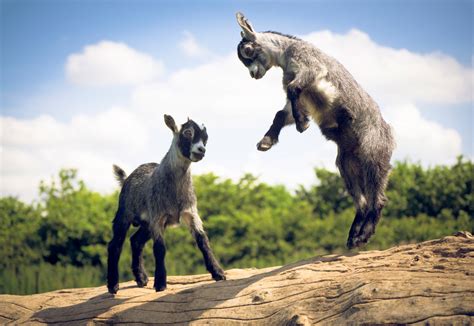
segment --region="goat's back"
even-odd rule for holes
[[[299,62],[308,69],[315,69],[315,76],[320,72],[317,70],[324,66],[327,72],[326,78],[337,90],[337,96],[332,110],[327,110],[320,112],[317,121],[326,137],[340,143],[348,142],[350,146],[342,146],[352,148],[355,144],[360,145],[370,152],[366,155],[380,155],[380,144],[384,144],[382,152],[392,152],[395,145],[391,129],[389,125],[383,119],[379,108],[377,104],[373,99],[361,86],[347,69],[336,59],[322,51],[312,44],[304,41],[299,41],[290,46],[287,51],[286,56],[292,56],[298,58]],[[329,135],[325,133],[325,121],[328,120],[330,125],[332,121],[336,121],[338,125],[346,125],[346,127],[338,128],[337,132],[343,134],[339,135]],[[315,94],[311,99],[319,96],[317,88]],[[345,123],[347,119],[350,119],[351,123]]]
[[[146,192],[148,183],[153,173],[160,164],[152,162],[152,163],[143,164],[136,168],[125,180],[120,194],[119,203],[119,209],[122,209],[127,218],[131,222],[138,218],[146,206]]]

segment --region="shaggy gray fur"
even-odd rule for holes
[[[155,289],[160,292],[166,288],[166,271],[164,260],[166,249],[164,244],[163,233],[167,226],[181,222],[188,225],[204,258],[207,269],[215,280],[225,280],[225,275],[214,256],[197,210],[197,201],[193,186],[190,168],[191,162],[197,162],[203,158],[207,141],[207,132],[205,128],[201,128],[194,121],[189,120],[178,129],[172,117],[165,115],[165,123],[173,132],[173,140],[170,148],[160,164],[154,163],[143,164],[136,169],[127,177],[125,172],[119,167],[114,165],[114,173],[122,188],[119,199],[119,206],[113,224],[114,235],[108,246],[108,288],[110,293],[116,293],[118,289],[118,262],[122,246],[128,229],[131,224],[141,227],[131,238],[132,252],[132,269],[139,287],[147,285],[148,278],[143,266],[142,253],[143,247],[150,238],[154,239],[155,271]]]
[[[386,201],[384,193],[390,168],[390,160],[395,144],[390,127],[384,120],[376,103],[355,80],[351,74],[337,61],[309,43],[297,38],[274,32],[256,33],[247,19],[238,12],[237,20],[242,30],[242,39],[238,46],[238,57],[249,70],[251,77],[261,79],[271,67],[276,66],[283,69],[283,86],[287,94],[287,102],[284,108],[276,114],[272,125],[264,137],[256,146],[262,151],[268,150],[277,143],[280,131],[285,126],[295,123],[298,131],[303,133],[309,126],[309,116],[317,123],[323,135],[337,144],[338,152],[336,163],[348,191],[354,200],[357,209],[357,213],[350,231],[347,244],[350,248],[366,243],[375,231],[375,227],[379,220],[382,209]]]

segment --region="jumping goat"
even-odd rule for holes
[[[108,246],[108,267],[107,286],[110,293],[115,294],[119,289],[118,270],[118,263],[127,231],[131,224],[140,228],[130,237],[132,252],[132,269],[137,285],[141,287],[147,286],[148,278],[143,265],[142,253],[145,243],[152,238],[154,242],[153,251],[155,258],[155,272],[154,287],[156,291],[163,291],[166,287],[166,277],[165,258],[166,250],[163,235],[167,226],[183,222],[189,227],[203,256],[206,267],[216,281],[225,280],[225,274],[214,256],[197,209],[197,201],[192,182],[190,167],[191,162],[198,162],[204,157],[208,138],[206,127],[197,125],[193,120],[189,120],[178,129],[173,118],[166,114],[164,118],[166,125],[173,131],[173,140],[170,148],[160,164],[154,163],[142,164],[127,177],[122,169],[114,165],[114,174],[122,187],[119,199],[119,206],[113,221],[113,237]]]
[[[385,190],[391,165],[390,160],[395,145],[390,126],[383,120],[378,106],[354,79],[350,73],[337,61],[309,43],[295,37],[275,32],[255,32],[251,24],[241,13],[237,13],[237,21],[242,29],[242,39],[238,45],[237,51],[239,59],[248,68],[252,78],[261,79],[272,66],[277,66],[283,69],[283,86],[287,96],[287,102],[283,109],[277,112],[271,126],[257,146],[259,151],[267,151],[278,142],[279,133],[283,127],[295,123],[297,131],[304,132],[309,126],[309,116],[317,123],[322,133],[327,139],[336,142],[338,149],[336,164],[343,178],[347,189],[354,201],[357,212],[348,236],[347,247],[352,248],[365,244],[373,234],[381,215],[381,211],[386,202]]]

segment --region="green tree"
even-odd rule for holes
[[[59,180],[52,180],[50,184],[41,181],[40,189],[42,218],[38,228],[38,234],[42,243],[42,254],[45,261],[52,264],[71,264],[75,266],[96,265],[103,266],[106,258],[106,245],[111,224],[117,205],[116,194],[105,196],[87,189],[83,181],[77,179],[77,170],[60,170],[59,175]]]
[[[301,187],[294,194],[281,185],[272,186],[259,181],[254,175],[246,174],[236,182],[209,173],[194,178],[200,214],[209,235],[213,249],[225,268],[264,267],[284,264],[316,255],[345,252],[346,238],[354,216],[354,208],[338,173],[316,168],[317,183],[307,188]],[[0,292],[25,294],[67,287],[104,285],[108,242],[112,236],[111,223],[117,207],[118,193],[102,194],[92,191],[78,178],[76,170],[61,170],[57,177],[40,184],[40,202],[28,205],[13,197],[0,197]],[[460,157],[455,165],[427,168],[407,162],[396,163],[392,171],[387,190],[389,201],[375,234],[366,249],[383,249],[397,244],[420,241],[445,236],[459,230],[474,231],[473,162]],[[165,234],[168,249],[166,259],[169,275],[205,273],[202,257],[187,228],[169,228]],[[132,280],[130,268],[130,244],[126,241],[120,262],[121,280]],[[145,265],[150,275],[155,268],[151,240],[144,249]],[[131,227],[129,235],[136,231]]]
[[[0,270],[12,265],[33,264],[37,264],[42,261],[42,257],[38,252],[38,248],[41,248],[42,244],[41,240],[37,235],[38,226],[41,221],[40,211],[35,207],[24,203],[13,197],[4,197],[0,199],[0,257],[2,257],[0,261]]]
[[[420,164],[413,164],[406,162],[398,162],[393,169],[391,173],[387,190],[389,201],[385,210],[385,215],[392,217],[415,216],[419,214],[425,214],[432,217],[438,217],[443,211],[449,210],[454,217],[458,217],[461,212],[474,216],[474,195],[473,191],[474,177],[474,164],[470,161],[460,156],[454,166],[436,166],[425,170]]]
[[[332,212],[339,213],[353,206],[352,200],[345,188],[344,183],[339,173],[320,168],[316,168],[315,172],[318,183],[308,189],[301,187],[296,191],[297,195],[301,200],[309,202],[313,207],[314,214],[320,218],[323,218]]]

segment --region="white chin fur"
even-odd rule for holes
[[[266,71],[263,67],[259,66],[255,66],[257,67],[254,71],[254,75],[252,76],[253,78],[258,80],[259,79],[260,79],[265,75]]]
[[[193,153],[191,153],[190,157],[191,161],[196,162],[197,162],[203,159],[204,157],[204,156],[199,154]]]

